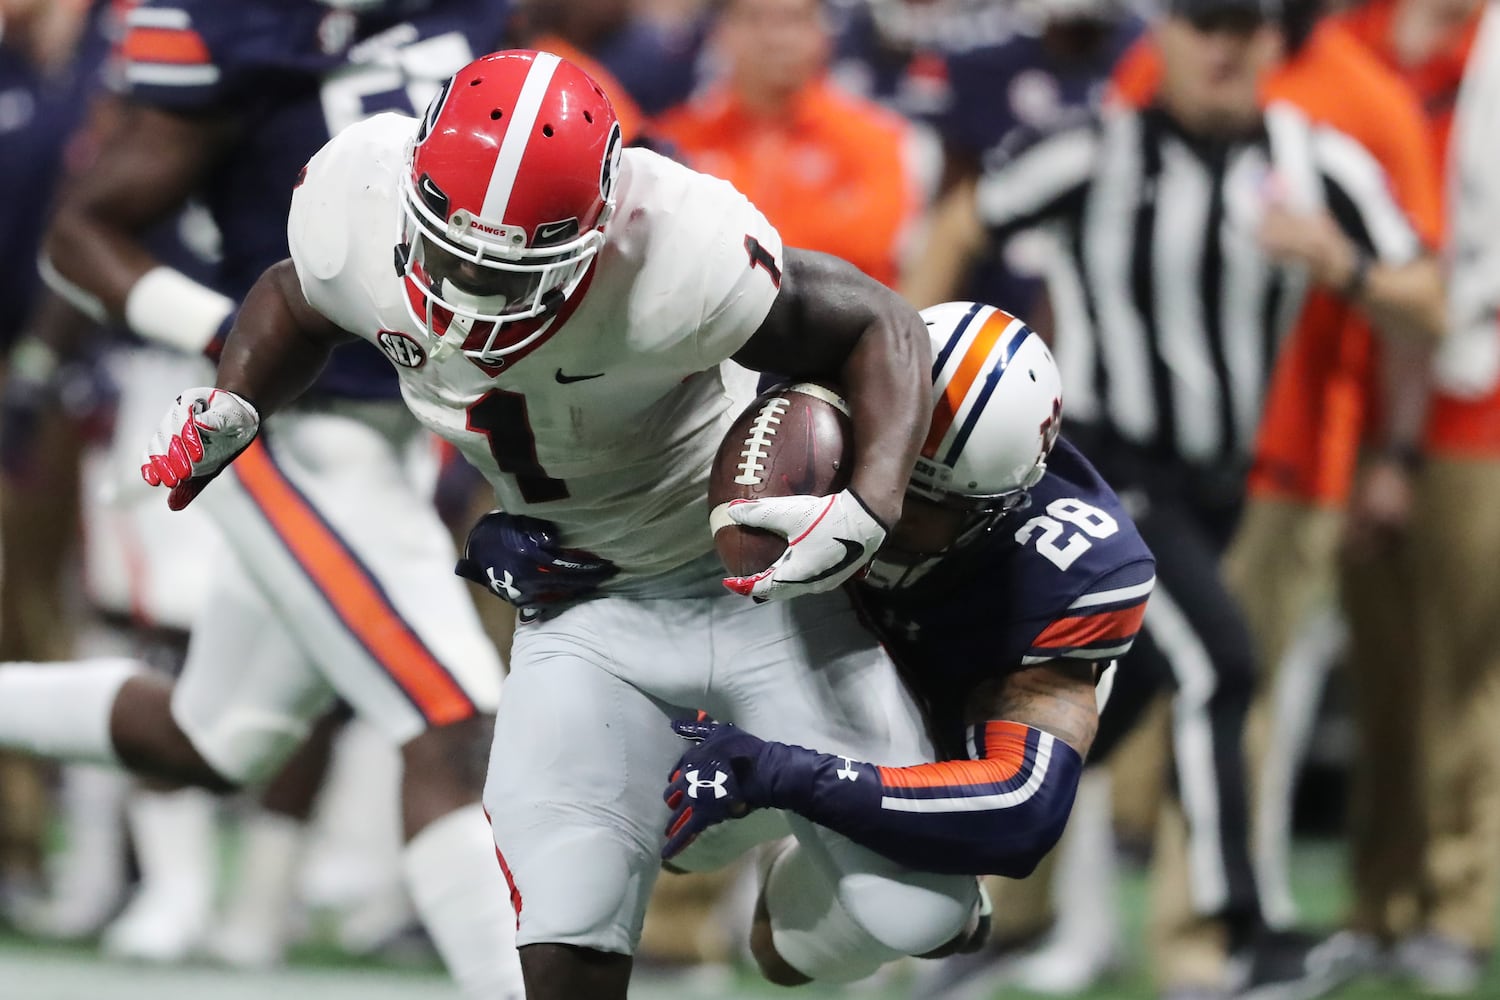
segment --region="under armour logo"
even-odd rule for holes
[[[689,784],[688,793],[689,797],[696,799],[700,789],[713,789],[715,799],[722,799],[729,794],[725,786],[729,776],[726,772],[716,771],[712,781],[699,781],[699,770],[692,770],[685,773],[685,777]]]
[[[513,586],[514,579],[510,571],[505,571],[502,578],[497,578],[493,567],[487,567],[486,570],[491,590],[503,598],[513,603],[519,602],[522,597],[521,592]]]
[[[842,757],[845,765],[836,771],[836,778],[852,782],[857,780],[858,776],[858,772],[855,768],[855,763],[852,758],[846,757]]]

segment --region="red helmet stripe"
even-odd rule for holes
[[[546,52],[538,52],[529,70],[510,117],[490,179],[479,217],[492,222],[502,222],[521,163],[528,146],[544,99],[560,61],[559,56]]]

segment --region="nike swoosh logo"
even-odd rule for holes
[[[594,379],[601,377],[606,373],[600,373],[580,375],[566,375],[559,367],[555,374],[556,381],[560,384],[567,384]]]
[[[837,537],[833,539],[845,547],[845,555],[837,563],[825,570],[811,577],[796,581],[786,581],[805,584],[816,582],[836,576],[852,566],[862,561],[866,554],[863,546],[856,542],[846,539]]]
[[[552,238],[557,235],[571,230],[576,228],[576,224],[571,221],[558,224],[553,224],[540,227],[537,231],[536,237],[537,241],[544,241]]]

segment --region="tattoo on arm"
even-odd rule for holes
[[[1021,723],[1046,732],[1065,742],[1086,758],[1099,728],[1095,692],[1095,664],[1083,661],[1059,659],[1025,669],[984,685],[970,698],[970,721],[1003,720]]]

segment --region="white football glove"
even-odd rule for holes
[[[770,530],[789,539],[787,551],[764,571],[751,576],[725,578],[724,585],[735,592],[761,600],[782,599],[835,589],[868,565],[886,536],[886,529],[851,489],[826,497],[804,495],[756,500],[733,500],[725,511],[731,520],[745,526]]]
[[[141,472],[148,485],[170,487],[168,506],[179,511],[193,500],[204,487],[254,440],[260,424],[258,413],[248,401],[230,391],[212,387],[198,387],[183,391],[163,419],[152,439]]]

